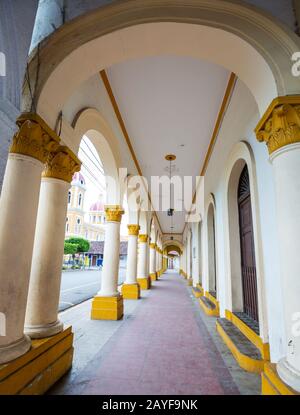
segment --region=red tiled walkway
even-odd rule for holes
[[[130,318],[126,319],[121,327],[104,346],[98,356],[84,370],[84,374],[79,375],[86,380],[80,384],[80,392],[76,387],[70,393],[93,394],[132,394],[238,394],[238,390],[226,366],[214,344],[192,301],[186,288],[186,282],[176,274],[168,273],[156,282],[150,296],[144,299]]]

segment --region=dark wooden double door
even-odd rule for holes
[[[258,310],[257,287],[256,266],[254,244],[253,226],[251,202],[250,187],[249,176],[247,166],[245,166],[240,177],[238,192],[239,221],[240,233],[242,281],[244,313],[258,323]]]

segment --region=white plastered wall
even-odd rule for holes
[[[274,182],[272,168],[269,160],[266,146],[257,141],[254,133],[254,129],[260,117],[256,103],[248,88],[240,81],[238,81],[222,124],[206,173],[204,182],[205,190],[205,204],[208,205],[213,192],[215,204],[217,282],[221,316],[225,317],[225,310],[231,308],[231,299],[230,268],[228,263],[229,253],[228,231],[226,227],[228,210],[225,205],[226,178],[229,174],[230,166],[242,157],[247,158],[251,172],[251,189],[254,219],[254,234],[256,246],[256,264],[258,268],[258,280],[260,303],[261,336],[264,341],[270,341],[271,361],[276,362],[285,354],[283,348],[284,330],[282,314],[282,302],[279,269],[279,252],[276,220]],[[203,271],[204,279],[204,289],[208,286],[207,253],[207,235],[206,226],[203,226],[204,248],[204,267]],[[242,141],[248,144],[237,144]]]

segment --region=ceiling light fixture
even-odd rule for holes
[[[171,196],[172,188],[171,183],[172,165],[172,160],[173,162],[176,158],[176,156],[172,154],[169,154],[165,156],[165,159],[170,162],[169,169],[170,187],[170,207],[167,212],[167,215],[172,217],[174,213],[174,208],[172,208],[172,194]]]

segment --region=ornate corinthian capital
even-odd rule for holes
[[[121,206],[115,205],[113,206],[105,206],[106,221],[109,222],[121,222],[122,215],[124,212],[124,211]]]
[[[136,224],[129,224],[128,226],[127,224],[128,231],[128,235],[130,235],[137,236],[139,232],[140,226]]]
[[[140,234],[139,237],[139,242],[144,243],[146,243],[148,240],[148,235],[146,234]]]
[[[56,134],[37,114],[31,113],[25,113],[20,115],[16,122],[19,128],[19,129],[15,134],[10,149],[10,153],[16,153],[32,157],[44,163],[48,161],[49,155],[58,148],[60,139]]]
[[[290,96],[275,98],[254,131],[259,142],[266,142],[270,154],[282,147],[299,142],[300,142],[300,95],[298,96]]]
[[[149,244],[150,248],[155,249],[156,249],[156,244],[154,243],[150,243],[150,246]]]
[[[79,171],[81,166],[81,162],[76,156],[68,147],[64,146],[59,146],[56,151],[51,153],[46,164],[43,174],[43,177],[54,178],[63,180],[70,183],[75,172]]]

